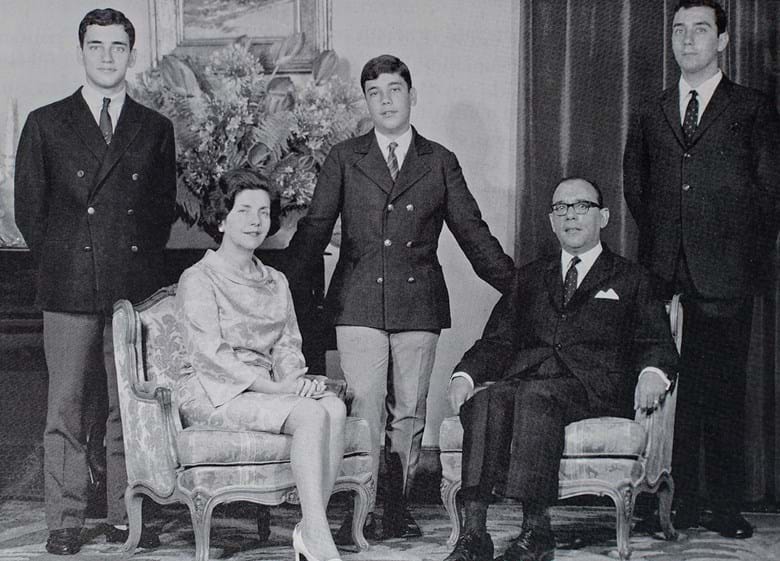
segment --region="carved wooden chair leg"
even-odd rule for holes
[[[441,494],[442,502],[450,519],[451,531],[449,538],[447,540],[447,545],[453,547],[458,540],[461,526],[460,513],[457,502],[457,494],[461,487],[461,482],[442,479],[441,488]]]
[[[132,551],[137,547],[140,540],[142,527],[142,516],[143,494],[134,491],[128,487],[125,492],[125,502],[128,519],[128,537],[123,549],[126,551]]]
[[[635,499],[635,494],[633,488],[629,487],[625,487],[619,490],[617,495],[613,497],[616,508],[616,533],[618,554],[620,561],[626,561],[631,557],[630,538],[631,522],[633,514]]]
[[[372,476],[367,483],[363,485],[358,484],[353,487],[355,493],[352,526],[352,534],[354,542],[359,552],[369,549],[369,545],[364,535],[363,530],[368,514],[370,495],[370,491],[375,483]]]
[[[256,513],[257,525],[259,541],[262,543],[266,542],[269,538],[271,533],[270,524],[271,515],[270,512],[270,508],[266,505],[258,504]]]
[[[671,519],[671,513],[674,491],[674,483],[671,476],[665,476],[658,491],[659,507],[659,518],[661,527],[666,540],[676,540],[678,536],[677,530],[673,527]]]
[[[192,502],[188,504],[192,521],[196,548],[195,561],[208,561],[210,542],[210,531],[211,517],[213,509],[216,506],[210,498],[206,498],[197,493]]]

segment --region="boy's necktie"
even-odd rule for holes
[[[686,145],[690,145],[698,125],[698,119],[699,105],[696,91],[692,90],[690,93],[691,98],[690,99],[685,112],[682,128]]]
[[[394,183],[396,179],[399,171],[398,161],[396,156],[395,151],[398,145],[396,142],[391,142],[388,146],[389,152],[387,162],[388,168]]]
[[[99,126],[107,146],[111,142],[113,134],[113,129],[111,117],[108,111],[108,108],[111,101],[111,98],[104,97],[99,120]]]

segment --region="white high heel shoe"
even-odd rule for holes
[[[293,546],[295,554],[295,561],[301,561],[301,555],[308,561],[320,561],[310,553],[306,547],[303,541],[301,527],[301,523],[297,523],[293,532]],[[341,558],[333,558],[326,561],[341,561]]]

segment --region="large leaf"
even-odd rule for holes
[[[277,163],[288,149],[290,133],[296,125],[296,117],[288,111],[265,115],[265,117],[252,132],[251,139],[252,145],[249,150],[250,155],[259,143],[265,146],[254,151],[257,156],[257,150],[267,150],[269,154],[255,164],[250,163],[256,167],[261,168]]]

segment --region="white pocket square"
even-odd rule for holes
[[[600,299],[619,300],[619,295],[614,291],[611,287],[608,291],[600,290],[595,296],[596,299]]]

